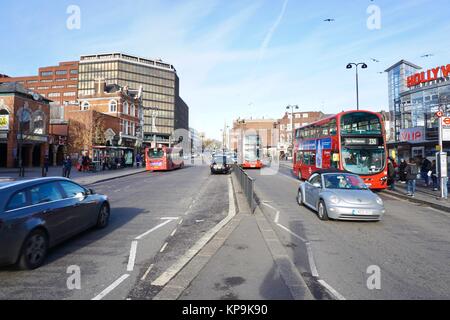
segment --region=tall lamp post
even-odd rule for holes
[[[356,70],[356,86],[357,104],[357,110],[359,110],[359,79],[358,68],[361,66],[362,69],[367,69],[368,67],[366,63],[349,63],[346,68],[348,69],[352,69],[354,66]]]
[[[286,110],[291,111],[291,136],[290,143],[292,152],[293,152],[294,146],[294,138],[295,134],[294,121],[294,114],[295,110],[299,110],[299,106],[297,105],[290,105],[286,107]]]

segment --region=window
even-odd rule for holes
[[[135,115],[135,105],[133,104],[131,104],[130,115],[134,117]]]
[[[66,97],[72,96],[76,96],[76,93],[74,92],[65,92],[63,95]]]
[[[337,123],[335,119],[334,119],[330,122],[329,127],[330,135],[332,135],[333,136],[337,134]]]
[[[318,184],[322,185],[321,176],[318,174],[314,175],[310,178],[310,183],[313,184],[320,183]]]
[[[84,193],[85,195],[86,190],[80,186],[70,182],[64,181],[65,182],[60,182],[60,184],[62,187],[67,197],[68,198],[72,198],[82,196]]]
[[[31,113],[28,109],[22,108],[18,111],[18,118],[20,122],[21,127],[20,126],[19,132],[21,128],[21,131],[24,133],[28,133],[30,131],[31,127]]]
[[[129,107],[128,102],[125,101],[123,104],[123,112],[124,114],[128,114],[129,110]]]
[[[45,77],[54,75],[53,74],[53,72],[51,71],[44,71],[46,72],[43,72],[42,71],[41,76]]]
[[[89,110],[90,106],[89,102],[87,101],[83,101],[85,102],[82,102],[81,106],[81,110],[86,111],[84,110]]]
[[[21,192],[17,192],[10,200],[6,208],[6,211],[9,211],[19,209],[24,207],[27,205],[27,201],[26,192],[24,191],[19,191]]]
[[[61,85],[57,86],[52,86],[52,89],[61,89],[65,87],[64,85]]]
[[[67,71],[65,70],[57,70],[56,73],[56,75],[67,75]]]
[[[109,112],[117,112],[117,101],[115,100],[111,100],[109,103]]]
[[[305,113],[303,114],[303,118],[309,118],[309,114]]]
[[[77,75],[78,74],[78,70],[74,69],[75,70],[70,70],[70,74],[73,75]]]
[[[59,93],[49,93],[48,96],[49,98],[56,97],[60,97],[61,94]]]
[[[30,190],[31,198],[31,204],[33,205],[56,201],[63,199],[62,195],[60,192],[56,183],[48,183],[40,185],[31,188]]]
[[[341,120],[341,128],[342,134],[351,134],[355,135],[366,134],[382,134],[381,124],[380,120],[377,115],[368,113],[360,112],[357,112],[344,115]]]
[[[44,115],[42,112],[38,112],[34,114],[33,121],[33,133],[36,134],[43,135],[45,132],[45,128]]]

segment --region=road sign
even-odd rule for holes
[[[438,111],[435,115],[437,116],[435,117],[442,118],[444,114],[443,113],[442,111]]]
[[[441,117],[442,125],[442,140],[445,141],[450,141],[450,117],[443,117],[442,119]]]

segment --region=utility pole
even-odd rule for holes
[[[297,105],[290,105],[286,107],[287,110],[291,110],[291,136],[290,143],[292,152],[293,152],[294,146],[295,135],[294,120],[294,114],[295,110],[299,110],[299,106]]]

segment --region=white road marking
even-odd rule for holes
[[[177,220],[180,218],[178,217],[164,217],[160,218],[160,220]]]
[[[338,300],[345,300],[347,299],[343,296],[327,283],[323,280],[318,280],[319,283],[324,287]]]
[[[127,274],[124,274],[112,284],[103,291],[98,295],[94,298],[91,300],[101,300],[116,288],[131,275]]]
[[[178,224],[181,225],[182,224],[184,220],[182,219],[181,219]]]
[[[231,181],[231,177],[230,176],[228,181],[229,201],[229,209],[228,216],[219,223],[213,228],[208,231],[195,245],[191,248],[176,262],[163,273],[154,281],[153,280],[152,285],[162,287],[166,285],[170,280],[178,274],[181,270],[210,240],[236,215],[236,211],[234,197],[233,189]]]
[[[312,276],[318,278],[319,276],[319,275],[314,259],[312,250],[311,245],[308,241],[306,244],[308,256],[308,258],[311,270]]]
[[[281,211],[277,211],[274,221],[276,224],[279,224],[280,212]]]
[[[144,274],[142,278],[140,279],[143,281],[145,281],[148,275],[153,268],[154,266],[154,264],[151,264],[150,266]]]
[[[178,229],[176,229],[171,233],[171,237],[173,237],[176,233]]]
[[[278,223],[277,226],[284,230],[293,236],[301,240],[302,242],[307,243],[308,241],[302,237],[298,235],[286,227]]]
[[[166,220],[166,221],[149,230],[141,235],[135,238],[135,240],[140,240],[142,239],[149,234],[155,231],[164,226],[173,221],[174,220]]]
[[[135,262],[136,256],[137,251],[138,241],[132,241],[131,246],[129,258],[127,269],[128,272],[132,272],[134,269]]]
[[[164,252],[168,245],[168,242],[165,242],[160,251],[160,253]]]

